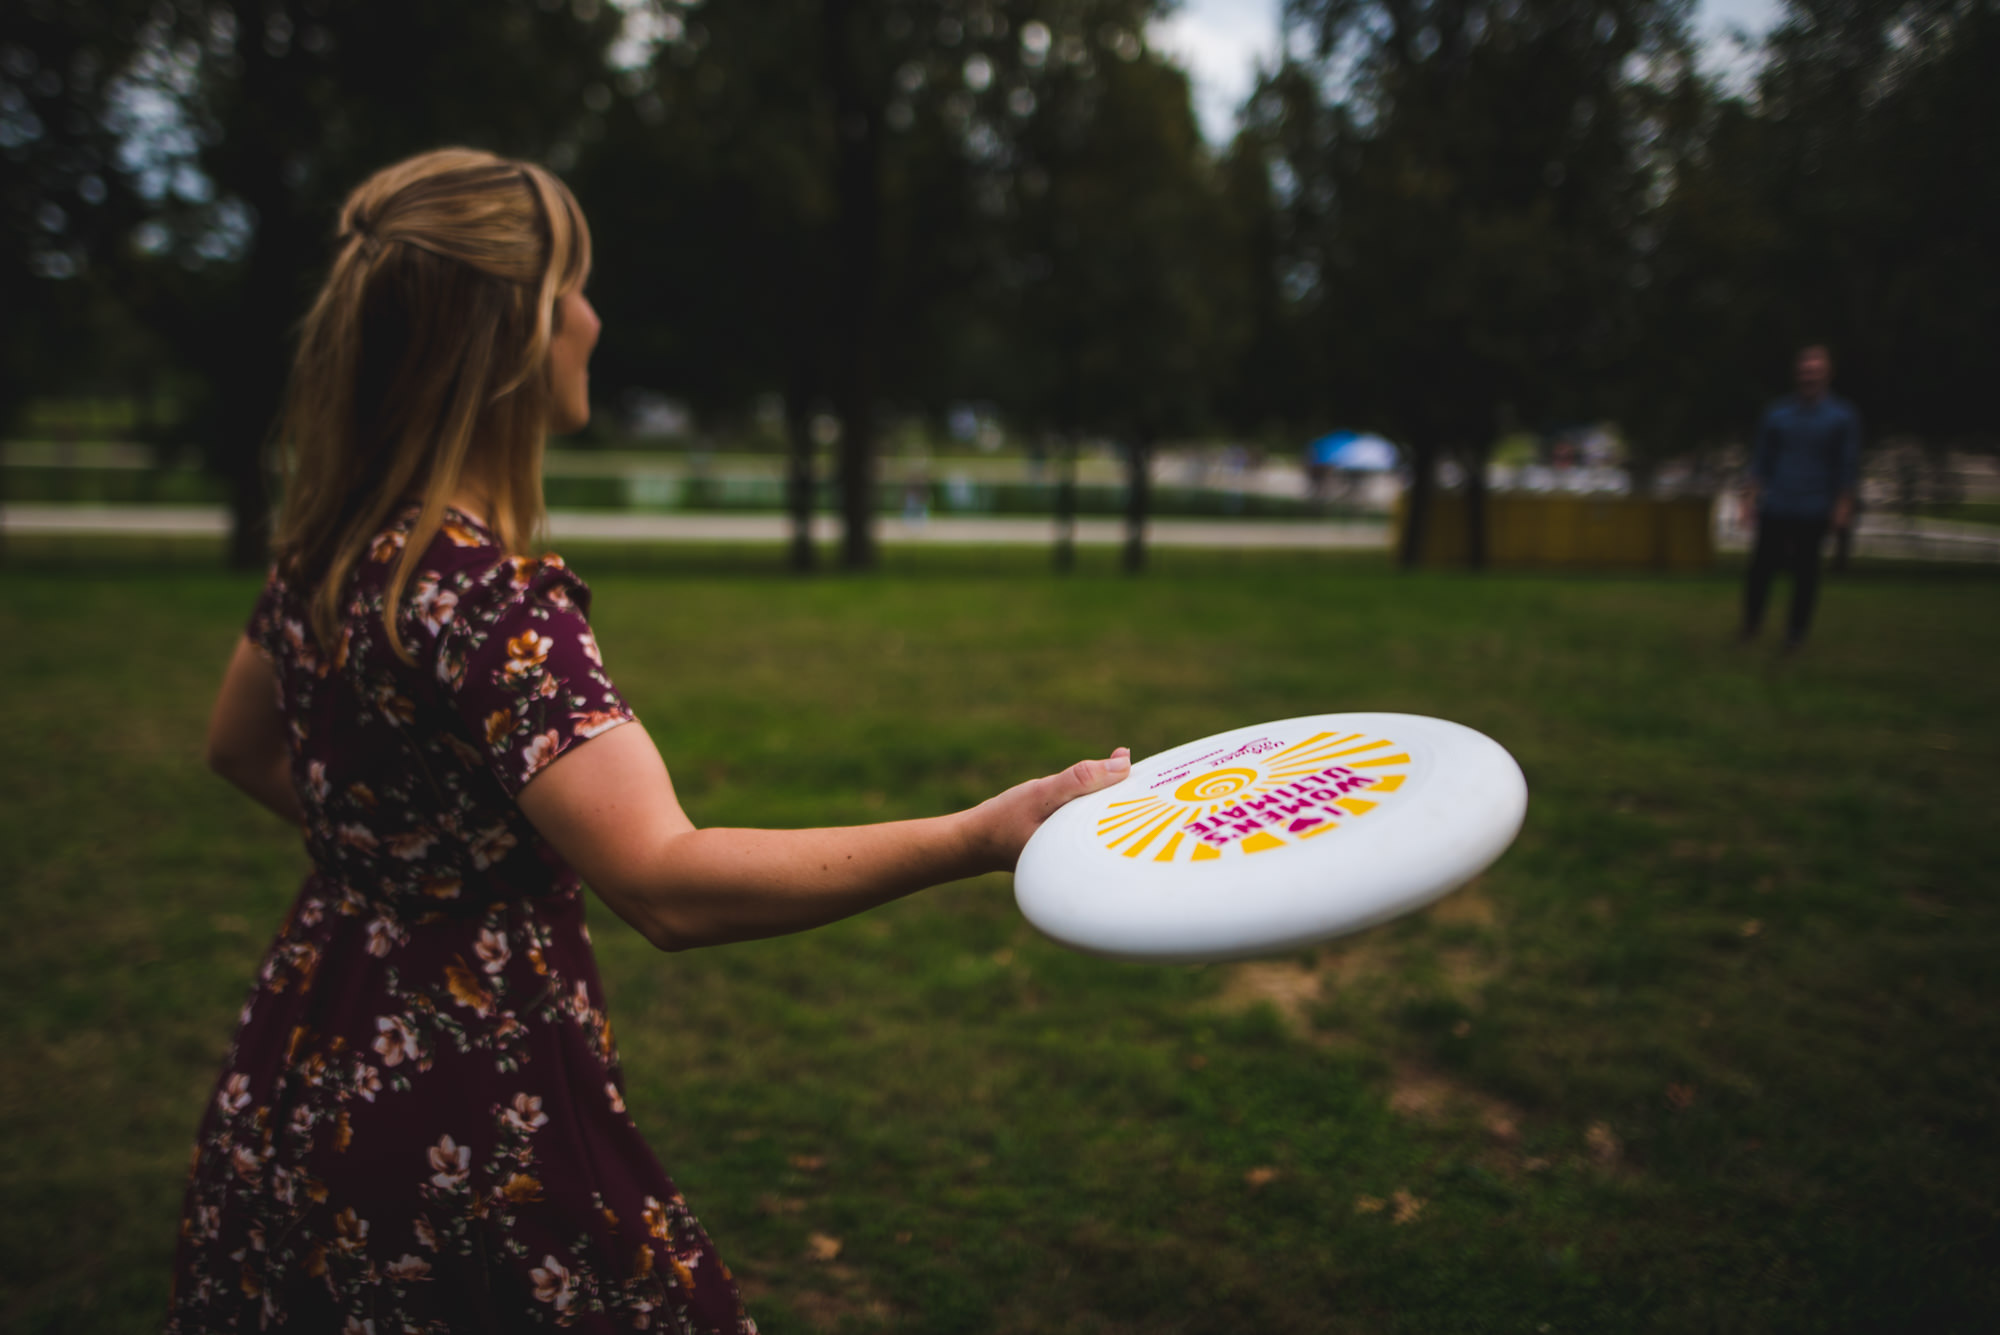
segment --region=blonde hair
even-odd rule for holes
[[[342,589],[374,537],[405,499],[421,495],[421,508],[387,583],[384,618],[391,648],[408,660],[395,623],[401,597],[463,479],[476,444],[482,478],[492,487],[492,522],[502,546],[515,553],[532,540],[544,520],[541,471],[551,394],[547,365],[558,300],[588,276],[591,240],[582,213],[567,188],[542,167],[461,147],[415,156],[375,173],[349,196],[340,213],[334,264],[304,322],[280,423],[287,477],[274,545],[279,568],[307,597],[312,628],[323,647],[339,637]]]

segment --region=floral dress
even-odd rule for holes
[[[555,756],[634,717],[607,676],[585,616],[589,591],[559,560],[510,557],[480,523],[451,511],[397,610],[407,663],[391,648],[382,620],[386,581],[415,517],[414,507],[391,522],[352,578],[338,644],[323,652],[311,635],[302,594],[273,572],[246,632],[273,663],[313,868],[262,965],[198,1136],[186,1199],[168,1330],[448,1331],[527,1328],[753,1332],[728,1271],[628,1116],[577,877],[520,813],[514,795]]]

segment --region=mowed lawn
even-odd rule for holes
[[[595,621],[611,669],[658,741],[697,822],[846,823],[941,811],[1120,742],[1143,754],[1228,726],[1300,713],[1375,708],[1439,714],[1487,731],[1521,760],[1533,794],[1521,840],[1480,882],[1420,916],[1310,952],[1238,966],[1145,967],[1096,961],[1041,941],[1014,911],[1005,876],[952,887],[792,940],[661,956],[595,904],[592,916],[637,1119],[731,1262],[767,1332],[1934,1331],[1986,1329],[2000,1307],[2000,874],[2000,579],[1873,570],[1827,586],[1820,637],[1795,661],[1730,645],[1731,581],[1396,574],[1350,558],[1167,555],[1139,581],[1089,563],[1068,580],[1005,553],[913,558],[872,579],[727,573],[721,556],[644,571],[599,554]],[[252,972],[305,864],[293,836],[200,768],[205,712],[256,582],[171,564],[12,569],[0,600],[6,688],[0,724],[0,1326],[29,1331],[151,1330],[162,1312],[190,1138]]]

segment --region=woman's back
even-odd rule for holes
[[[275,573],[250,620],[249,638],[272,662],[313,869],[261,970],[199,1137],[183,1232],[173,1326],[208,1330],[257,1309],[296,1328],[399,1317],[417,1328],[483,1328],[534,1313],[565,1324],[623,1329],[678,1313],[700,1329],[739,1329],[740,1309],[725,1270],[627,1116],[576,876],[521,815],[513,794],[564,749],[632,718],[603,669],[586,620],[588,590],[557,561],[511,558],[478,522],[453,511],[418,563],[396,620],[408,661],[389,644],[382,615],[388,575],[416,514],[412,507],[384,529],[347,582],[337,641],[323,649],[310,633],[306,600]]]
[[[530,778],[572,742],[596,735],[632,717],[607,676],[587,623],[588,591],[556,558],[534,561],[507,555],[481,523],[453,511],[418,563],[396,617],[408,662],[388,643],[383,614],[388,571],[401,550],[413,512],[405,511],[376,541],[347,584],[337,643],[325,652],[312,639],[304,598],[275,574],[250,621],[249,636],[269,656],[277,672],[281,709],[292,731],[294,781],[306,812],[308,848],[319,870],[356,888],[385,912],[407,917],[458,910],[464,877],[530,894],[573,888],[574,876],[521,815],[513,797]]]

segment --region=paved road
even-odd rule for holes
[[[551,511],[550,530],[553,541],[580,540],[780,544],[790,536],[789,521],[778,515],[642,514],[595,511]],[[221,536],[228,532],[229,514],[223,506],[131,506],[13,505],[0,508],[0,529],[17,534],[180,536]],[[1259,521],[1159,520],[1149,526],[1149,543],[1163,547],[1334,549],[1382,549],[1389,541],[1387,521]],[[1052,545],[1054,522],[1042,517],[951,517],[914,521],[886,516],[878,525],[879,540],[889,544],[984,545]],[[1083,519],[1076,524],[1076,542],[1085,545],[1116,545],[1125,539],[1121,520]],[[829,515],[815,520],[815,536],[830,542],[839,536],[838,522]]]
[[[1156,547],[1319,550],[1383,550],[1390,544],[1391,525],[1381,520],[1263,521],[1162,519],[1149,525],[1148,542]],[[777,544],[789,537],[788,521],[780,515],[640,514],[597,511],[552,511],[549,520],[553,540]],[[23,504],[0,507],[0,528],[9,533],[59,535],[220,536],[228,532],[228,510],[221,506],[104,506]],[[2000,563],[2000,527],[1936,519],[1911,519],[1878,513],[1864,516],[1856,544],[1857,556]],[[953,517],[913,521],[886,516],[877,527],[880,540],[891,545],[1052,545],[1054,522],[1044,517]],[[1125,540],[1122,520],[1082,519],[1076,525],[1076,541],[1082,545],[1109,546]],[[829,515],[815,521],[815,536],[828,542],[838,537],[838,522]],[[1719,536],[1722,551],[1742,551],[1748,535],[1726,531]]]

